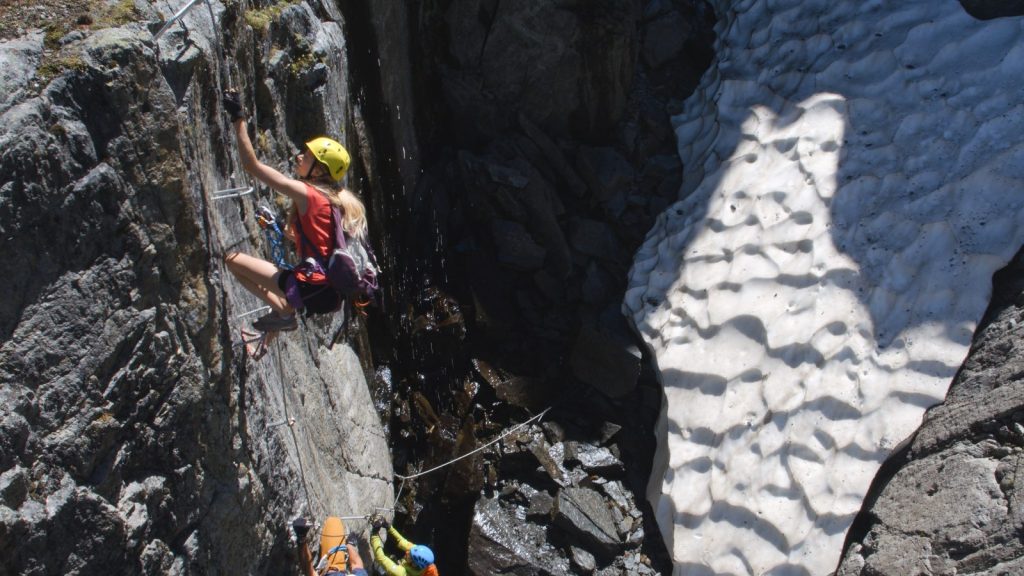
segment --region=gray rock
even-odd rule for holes
[[[603,557],[610,558],[617,554],[622,547],[613,513],[606,502],[597,492],[585,487],[569,487],[561,490],[557,496],[554,523],[582,542],[586,543],[588,549],[593,551]]]
[[[544,575],[549,574],[557,576],[571,574],[570,561],[548,543],[545,529],[535,524],[522,522],[513,510],[506,510],[497,499],[481,498],[476,504],[469,539],[468,569],[470,574],[481,576],[496,574],[512,574],[520,576]]]
[[[565,461],[570,464],[577,463],[587,472],[605,477],[624,473],[624,464],[606,448],[579,442],[571,441],[565,443]]]
[[[531,451],[539,463],[541,467],[556,484],[563,486],[569,485],[571,476],[563,465],[564,455],[564,445],[560,443],[553,445],[549,445],[545,442],[535,442],[531,447]]]
[[[628,513],[632,516],[639,512],[636,508],[631,495],[620,481],[609,481],[600,485],[601,491],[607,495],[616,506],[621,510]]]
[[[570,549],[574,566],[585,573],[593,572],[597,568],[596,560],[593,554],[583,549],[576,546],[571,546]]]
[[[0,42],[0,115],[25,99],[28,94],[28,86],[39,66],[43,48],[43,33],[36,31],[17,39]]]
[[[528,518],[535,518],[543,520],[550,520],[554,507],[554,498],[547,493],[539,490],[537,493],[530,497],[529,506],[526,513]]]
[[[28,475],[25,469],[19,466],[16,466],[0,474],[0,495],[3,505],[11,509],[18,509],[24,501],[28,493],[29,483]]]

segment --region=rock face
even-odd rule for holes
[[[364,514],[391,503],[391,467],[386,443],[355,352],[338,338],[341,319],[307,321],[300,331],[282,337],[262,363],[246,362],[236,334],[256,302],[224,271],[220,259],[229,248],[260,254],[263,247],[252,217],[256,203],[273,201],[265,189],[240,199],[214,200],[214,192],[245,183],[217,101],[227,62],[217,56],[234,48],[249,58],[232,71],[256,114],[260,152],[273,162],[288,157],[292,138],[351,116],[343,60],[330,60],[330,74],[288,66],[280,56],[328,59],[344,41],[337,23],[322,20],[306,6],[294,6],[262,36],[229,11],[197,9],[155,45],[150,32],[137,25],[73,32],[54,44],[37,34],[1,44],[0,159],[0,229],[5,241],[0,267],[8,285],[0,316],[0,572],[22,574],[167,573],[282,573],[293,565],[287,522],[298,514],[311,516]],[[309,45],[271,44],[272,38],[309,38]],[[286,123],[301,103],[306,124]],[[57,62],[42,73],[35,64]]]
[[[1024,359],[1017,343],[1020,323],[1024,318],[1021,297],[1024,292],[1024,259],[1020,253],[1012,264],[995,276],[993,301],[976,334],[972,350],[955,380],[944,403],[929,410],[909,449],[892,463],[895,471],[875,482],[880,486],[872,503],[865,509],[862,525],[855,528],[838,574],[843,576],[877,574],[1015,574],[1024,571],[1024,551],[1019,538],[1023,520],[1024,470],[1021,466],[1021,454],[1024,449],[1024,389],[1020,377]]]

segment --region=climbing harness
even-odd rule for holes
[[[153,38],[155,42],[175,23],[181,19],[193,6],[199,2],[199,0],[190,0],[170,18],[158,32],[154,34]]]
[[[211,199],[216,200],[241,197],[252,193],[255,189],[251,186],[246,187],[239,187],[216,191],[211,194]]]
[[[284,239],[283,233],[273,213],[270,208],[262,205],[257,209],[256,219],[258,224],[264,232],[265,237],[270,248],[271,257],[274,263],[278,268],[286,270],[291,270],[292,266],[287,263],[285,258]]]

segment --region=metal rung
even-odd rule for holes
[[[210,197],[214,200],[225,199],[239,197],[249,194],[253,192],[254,188],[250,186],[246,187],[231,188],[214,192]]]
[[[292,417],[281,421],[268,424],[266,428],[272,428],[284,425],[291,427],[296,423],[296,418]]]
[[[271,310],[271,306],[263,306],[256,309],[246,312],[239,314],[234,318],[238,319],[252,315],[257,314],[264,311]]]
[[[154,41],[158,40],[170,27],[184,16],[193,6],[199,2],[199,0],[190,0],[186,5],[181,8],[178,12],[173,15],[171,19],[167,21],[163,27],[153,36]]]

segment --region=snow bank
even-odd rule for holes
[[[1024,240],[1024,47],[1021,18],[974,22],[955,0],[839,2],[823,0],[720,1],[717,61],[674,122],[686,175],[680,201],[662,214],[635,258],[624,308],[654,353],[668,399],[660,435],[661,449],[649,493],[680,574],[827,574],[835,569],[846,533],[881,462],[918,427],[924,410],[942,400],[990,297],[991,274],[1010,259]]]

